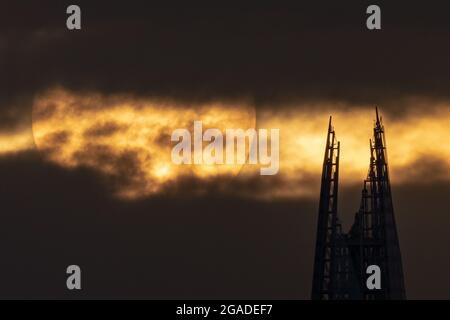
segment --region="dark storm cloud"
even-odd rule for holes
[[[450,222],[450,201],[447,200],[450,189],[449,183],[443,182],[431,185],[411,184],[404,186],[400,186],[394,189],[394,203],[396,207],[396,216],[404,264],[405,279],[407,287],[408,298],[413,299],[450,299],[450,277],[448,271],[450,267],[450,257],[448,247],[450,240],[448,229]]]
[[[338,101],[350,104],[382,104],[385,111],[400,111],[408,107],[401,100],[410,96],[424,96],[433,100],[448,99],[450,42],[447,41],[450,25],[445,15],[448,11],[444,2],[430,4],[405,2],[379,3],[382,7],[383,30],[371,33],[365,29],[365,9],[368,2],[360,1],[308,4],[239,5],[232,3],[154,4],[136,1],[123,4],[108,2],[78,2],[82,9],[82,31],[70,32],[65,27],[65,11],[68,1],[13,3],[2,14],[1,38],[6,45],[3,55],[6,62],[1,84],[11,98],[35,93],[55,85],[60,85],[75,90],[96,90],[107,94],[121,92],[180,100],[185,102],[226,99],[253,98],[258,105],[274,107],[313,101]]]
[[[309,293],[315,218],[315,203],[294,201],[263,203],[257,201],[219,197],[213,190],[204,196],[187,198],[157,197],[141,201],[121,202],[107,196],[95,173],[84,169],[64,170],[40,161],[36,154],[21,154],[0,159],[2,218],[0,248],[3,256],[1,297],[77,297],[218,298],[307,298]],[[66,266],[75,262],[83,269],[83,290],[77,294],[64,289]]]
[[[417,181],[421,184],[429,186],[437,182],[447,181],[448,177],[448,167],[447,163],[446,158],[429,155],[422,155],[406,167],[396,168],[396,174],[400,179],[404,179],[408,181]],[[413,170],[408,170],[411,168]]]
[[[20,128],[27,127],[31,126],[32,118],[31,119],[32,109],[32,100],[29,94],[17,96],[12,96],[15,94],[11,92],[3,92],[2,90],[2,95],[0,95],[0,132],[10,132]]]
[[[320,181],[320,177],[302,172],[297,179],[295,177],[288,179],[280,175],[267,176],[255,175],[244,175],[234,176],[229,174],[225,175],[221,175],[205,178],[200,178],[197,176],[180,176],[174,181],[169,181],[164,184],[160,194],[179,198],[188,198],[194,196],[201,195],[214,194],[229,197],[247,199],[257,199],[260,201],[273,201],[272,196],[284,193],[289,195],[289,191],[293,192],[302,186],[306,185],[310,188],[315,188],[319,191]],[[308,202],[310,197],[305,196]]]
[[[317,214],[317,200],[263,202],[231,197],[225,198],[218,196],[215,189],[200,197],[173,198],[169,195],[138,201],[126,202],[118,201],[108,196],[95,173],[85,169],[65,170],[41,161],[35,153],[24,153],[0,159],[2,218],[1,226],[2,278],[1,297],[32,297],[143,298],[309,298],[312,273],[313,253]],[[450,241],[448,233],[450,203],[444,200],[450,191],[449,184],[443,182],[432,188],[412,184],[393,187],[394,201],[402,251],[408,298],[449,298],[448,287],[450,283],[448,272],[450,261],[446,244]],[[359,202],[360,186],[341,189],[339,206],[342,219],[349,225]],[[74,263],[79,264],[84,272],[83,283],[84,288],[79,294],[64,290],[66,266]]]
[[[383,5],[383,31],[369,34],[364,28],[365,1],[289,5],[179,4],[155,5],[132,2],[121,3],[76,1],[82,6],[83,31],[71,33],[65,29],[65,1],[11,1],[0,11],[0,130],[8,130],[30,120],[32,97],[55,84],[81,91],[98,91],[105,94],[118,93],[175,99],[186,102],[253,97],[259,106],[267,104],[273,107],[307,101],[337,101],[383,105],[383,112],[403,110],[402,99],[415,94],[433,100],[448,99],[450,56],[448,8],[442,4],[399,2]],[[120,201],[112,197],[110,190],[125,181],[105,180],[104,176],[82,167],[70,170],[47,163],[33,152],[0,157],[1,266],[0,297],[72,297],[76,294],[64,289],[66,266],[75,263],[83,267],[83,297],[208,298],[308,298],[311,284],[317,205],[317,199],[298,199],[294,201],[256,201],[236,196],[243,190],[262,188],[261,179],[244,181],[218,179],[199,184],[198,180],[186,178],[160,196],[137,201]],[[449,298],[449,216],[449,183],[440,182],[432,185],[406,184],[394,186],[393,192],[403,257],[408,298]],[[110,163],[121,172],[119,177],[135,176],[137,168],[133,153],[118,159],[111,157],[111,149],[93,146],[98,164]],[[339,206],[346,224],[350,224],[359,203],[360,187],[341,189]],[[414,165],[418,177],[442,171],[439,159]],[[233,187],[237,194],[220,195],[225,186]],[[277,187],[277,176],[270,181]],[[310,177],[313,184],[319,177]]]
[[[123,188],[134,186],[134,187],[143,186],[147,183],[153,183],[150,181],[146,181],[146,176],[142,169],[138,156],[138,151],[128,150],[121,152],[116,151],[108,145],[96,144],[88,144],[73,154],[73,160],[81,166],[86,166],[95,168],[98,171],[102,171],[97,168],[107,169],[107,173],[98,175],[98,177],[104,184],[108,191],[114,193]]]

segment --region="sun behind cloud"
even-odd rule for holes
[[[157,193],[167,184],[181,177],[193,177],[203,179],[225,175],[237,175],[242,165],[174,165],[171,160],[171,133],[178,128],[192,129],[194,120],[202,120],[205,128],[255,128],[255,111],[253,106],[249,104],[234,105],[221,103],[213,103],[185,106],[179,106],[172,102],[147,99],[137,99],[127,96],[103,96],[99,94],[77,94],[61,89],[53,89],[36,98],[33,108],[33,132],[36,145],[46,159],[65,167],[87,166],[112,177],[117,185],[117,196],[128,198],[136,198]]]
[[[77,93],[62,89],[52,89],[36,97],[33,107],[33,133],[36,146],[46,160],[68,168],[88,167],[104,175],[118,197],[132,199],[149,196],[181,188],[201,187],[203,191],[213,187],[224,193],[237,193],[242,196],[266,199],[293,197],[316,197],[319,187],[328,118],[332,114],[337,137],[341,142],[340,180],[343,185],[361,184],[366,175],[369,162],[369,139],[372,135],[374,110],[371,106],[352,107],[332,104],[297,108],[282,108],[278,111],[259,110],[257,115],[252,103],[228,103],[184,104],[158,99],[140,98],[124,95],[112,95],[106,96],[96,93]],[[439,180],[450,180],[450,147],[444,140],[450,133],[450,107],[446,105],[433,105],[432,111],[426,113],[412,102],[410,112],[399,117],[384,114],[391,179],[393,185],[412,182],[423,183]],[[276,176],[260,176],[257,166],[236,164],[232,165],[176,165],[171,160],[171,150],[175,142],[171,142],[171,133],[178,128],[192,129],[195,120],[202,120],[204,129],[215,128],[223,131],[228,128],[280,128],[280,170]],[[18,135],[8,146],[15,145],[23,139]],[[188,193],[194,190],[182,190]]]

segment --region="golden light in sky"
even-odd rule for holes
[[[345,184],[361,183],[366,177],[370,159],[369,139],[372,138],[375,115],[375,109],[370,107],[354,109],[330,106],[329,109],[322,107],[318,109],[311,106],[302,109],[309,111],[293,110],[275,113],[271,112],[263,112],[258,114],[258,125],[265,127],[280,127],[280,173],[284,175],[287,182],[297,179],[297,187],[293,188],[289,183],[289,188],[283,188],[282,194],[296,196],[300,194],[317,195],[322,167],[326,134],[328,122],[328,116],[332,115],[332,122],[336,131],[337,139],[341,141],[340,168],[340,183]],[[437,106],[434,110],[430,108],[427,113],[413,112],[403,115],[399,118],[393,118],[387,114],[382,117],[386,133],[388,158],[392,184],[407,183],[413,181],[421,183],[438,180],[450,180],[450,144],[445,142],[450,133],[450,106]],[[312,176],[316,184],[310,189]],[[435,165],[443,165],[445,170],[440,170]],[[428,172],[424,172],[428,164]]]
[[[36,145],[49,160],[66,167],[86,166],[121,180],[118,195],[122,197],[133,198],[149,195],[159,192],[165,185],[181,177],[191,176],[202,179],[224,175],[235,175],[240,171],[241,165],[176,165],[171,162],[171,151],[174,144],[171,140],[171,133],[178,128],[186,128],[192,130],[194,121],[201,120],[205,128],[217,128],[221,130],[228,128],[255,128],[255,114],[254,107],[250,105],[228,105],[220,103],[212,103],[205,105],[197,105],[184,109],[174,103],[130,98],[122,96],[104,97],[97,95],[78,96],[63,90],[53,90],[37,98],[33,107],[33,131]]]
[[[36,98],[33,108],[33,129],[35,144],[47,160],[65,167],[87,166],[119,181],[117,195],[126,198],[134,198],[156,194],[165,190],[182,178],[190,177],[203,181],[232,177],[245,185],[246,180],[257,179],[259,187],[240,190],[243,196],[254,196],[267,199],[281,197],[316,196],[318,192],[328,120],[328,116],[332,115],[337,137],[341,142],[341,154],[340,179],[342,184],[362,183],[366,175],[369,162],[369,139],[372,135],[375,114],[373,107],[353,108],[329,105],[318,108],[305,106],[297,109],[284,108],[277,112],[258,111],[258,128],[280,128],[280,170],[276,176],[260,176],[256,165],[176,165],[172,163],[170,135],[175,128],[192,128],[193,120],[202,120],[205,127],[223,129],[230,128],[254,128],[256,122],[255,108],[249,104],[234,104],[214,103],[198,105],[177,105],[171,102],[120,96],[109,97],[93,94],[80,95],[60,89],[49,91]],[[386,131],[389,162],[392,184],[406,183],[417,178],[424,182],[440,179],[450,180],[449,170],[435,170],[436,174],[423,173],[424,167],[421,163],[425,157],[446,168],[450,168],[450,144],[444,143],[450,133],[450,106],[438,105],[426,114],[410,107],[410,113],[394,118],[381,110]],[[15,144],[20,145],[21,137],[10,138],[9,150]]]
[[[0,133],[0,156],[8,154],[22,151],[27,150],[33,147],[33,137],[29,130],[23,129],[12,132],[4,133]]]

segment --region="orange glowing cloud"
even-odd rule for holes
[[[139,99],[127,96],[104,96],[97,94],[77,94],[59,89],[49,91],[36,98],[33,107],[33,131],[36,146],[47,160],[68,168],[82,166],[91,168],[113,179],[116,183],[115,193],[122,198],[137,198],[156,194],[166,191],[187,177],[207,185],[213,181],[230,182],[230,186],[220,189],[226,192],[238,192],[242,195],[267,199],[285,197],[316,196],[320,179],[327,126],[329,114],[333,116],[333,124],[341,144],[340,178],[342,185],[360,183],[366,177],[369,161],[369,139],[372,135],[374,111],[372,106],[362,106],[355,108],[340,105],[302,106],[298,108],[285,108],[277,112],[259,111],[257,117],[258,128],[280,129],[280,170],[276,176],[259,176],[259,167],[250,165],[174,165],[171,160],[171,133],[177,128],[191,128],[194,120],[201,120],[205,128],[217,128],[223,131],[227,128],[254,128],[256,124],[255,108],[250,103],[231,104],[219,103],[180,105],[174,102],[149,99]],[[392,184],[408,183],[414,179],[425,182],[440,179],[450,181],[450,145],[445,141],[450,132],[450,105],[434,105],[431,113],[422,112],[412,105],[410,113],[394,118],[381,109],[386,130],[388,153]],[[427,158],[444,168],[431,175],[433,170],[425,172],[421,160]],[[10,149],[21,144],[18,136],[16,142],[11,141]]]
[[[202,120],[205,128],[255,128],[255,111],[252,105],[227,105],[220,103],[212,103],[205,105],[195,105],[183,110],[174,103],[146,100],[120,96],[110,97],[103,97],[99,95],[79,96],[63,90],[53,90],[37,98],[33,107],[33,131],[36,144],[48,160],[66,167],[87,166],[95,169],[107,175],[118,178],[121,182],[117,194],[122,197],[133,198],[150,195],[158,192],[167,184],[179,178],[188,176],[203,179],[225,175],[235,175],[240,171],[241,165],[174,165],[171,160],[171,133],[178,128],[192,129],[192,125],[195,120]]]
[[[328,115],[332,115],[333,125],[336,130],[337,137],[341,142],[340,169],[340,182],[344,184],[351,184],[360,183],[366,177],[369,163],[369,140],[373,134],[373,130],[375,114],[374,108],[366,108],[350,109],[330,104],[329,108],[322,107],[318,110],[312,106],[309,108],[304,106],[300,111],[287,111],[275,113],[265,112],[258,114],[258,125],[266,127],[280,127],[280,172],[287,177],[296,177],[299,181],[305,176],[304,183],[299,182],[299,187],[286,190],[285,195],[290,194],[297,197],[300,193],[317,194],[317,185],[312,188],[306,187],[311,176],[317,177],[316,181],[318,185],[322,167]],[[445,168],[450,169],[450,143],[446,143],[446,138],[450,133],[450,106],[437,106],[433,112],[427,113],[421,113],[413,108],[411,113],[405,114],[400,118],[394,118],[388,114],[383,116],[387,141],[388,160],[393,184],[407,183],[413,181],[417,183],[424,183],[435,180],[450,180],[450,170],[434,168],[423,168],[428,164],[438,164]],[[287,182],[293,178],[286,178]]]

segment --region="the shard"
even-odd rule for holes
[[[384,127],[376,109],[376,119],[373,131],[373,137],[370,141],[370,160],[368,174],[363,184],[360,206],[356,213],[354,222],[348,233],[343,232],[338,215],[339,159],[340,145],[336,138],[330,119],[323,165],[319,208],[312,291],[312,300],[358,299],[364,300],[375,299],[406,299],[401,257],[394,213],[389,175]],[[375,289],[369,288],[366,282],[369,275],[367,267],[374,265],[380,268],[381,279],[381,287]]]

